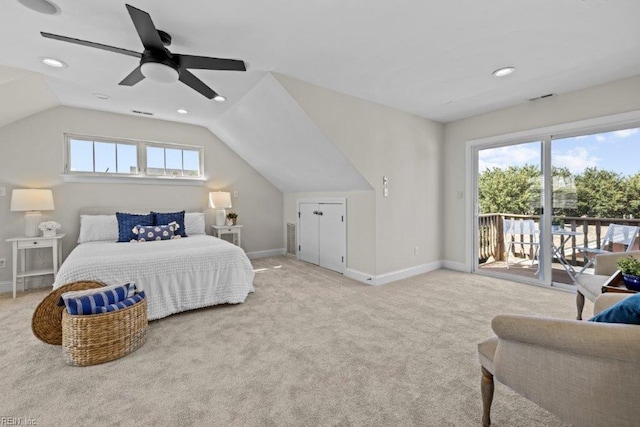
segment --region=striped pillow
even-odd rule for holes
[[[129,283],[122,285],[114,285],[88,290],[67,292],[62,295],[58,303],[59,306],[66,305],[69,314],[94,314],[100,312],[98,308],[120,302],[135,295],[136,288],[134,283]]]

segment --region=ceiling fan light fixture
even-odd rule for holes
[[[182,114],[188,114],[188,110],[184,109],[177,109],[177,111],[176,109],[177,113]]]
[[[67,67],[67,64],[62,61],[58,60],[54,58],[46,57],[40,58],[40,59],[44,64],[54,68],[63,68]]]
[[[226,97],[225,97],[221,95],[217,95],[213,98],[215,101],[222,102],[226,101]]]
[[[155,62],[146,62],[141,65],[140,70],[143,75],[150,80],[162,83],[172,83],[177,82],[179,78],[179,74],[177,70],[167,65]]]
[[[18,0],[22,5],[36,12],[49,15],[56,15],[60,13],[60,9],[53,3],[47,0]]]
[[[513,73],[515,71],[515,67],[511,66],[506,66],[508,67],[503,67],[493,71],[492,75],[496,77],[503,77]]]

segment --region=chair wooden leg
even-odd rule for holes
[[[582,320],[582,314],[585,302],[585,298],[583,294],[578,291],[576,296],[577,316],[577,320]]]
[[[490,416],[490,412],[493,398],[494,390],[494,381],[493,376],[488,370],[481,366],[482,373],[481,386],[481,391],[483,403],[483,410],[482,421],[483,427],[487,427],[491,425]]]

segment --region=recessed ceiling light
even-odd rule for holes
[[[60,13],[59,9],[56,5],[49,1],[45,0],[18,0],[21,4],[30,9],[37,12],[50,15],[54,15]]]
[[[51,67],[58,68],[62,68],[67,66],[68,65],[61,61],[54,58],[44,57],[45,58],[40,58],[43,63]]]
[[[105,94],[99,93],[93,93],[92,96],[94,96],[96,98],[103,100],[107,100],[111,98],[110,96]]]
[[[176,109],[177,113],[182,114],[188,114],[188,110],[184,109],[177,109],[177,111]]]
[[[515,71],[515,67],[511,66],[507,66],[509,67],[503,67],[496,70],[492,73],[494,76],[499,77],[507,76]]]
[[[215,101],[222,102],[226,101],[226,98],[223,96],[221,95],[217,95],[213,98]]]

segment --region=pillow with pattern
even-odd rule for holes
[[[117,242],[129,242],[138,238],[132,231],[134,227],[138,225],[151,226],[154,222],[154,217],[151,213],[143,215],[117,212],[116,216],[118,223],[119,237]]]
[[[132,239],[131,242],[140,242],[175,239],[183,237],[178,232],[180,225],[176,222],[172,222],[166,225],[137,225],[132,230],[133,234],[137,236],[137,239]]]
[[[156,212],[152,211],[151,213],[154,217],[154,224],[168,224],[172,222],[177,222],[180,228],[177,230],[177,234],[179,234],[183,237],[187,237],[185,226],[185,210],[178,212],[164,213]]]

